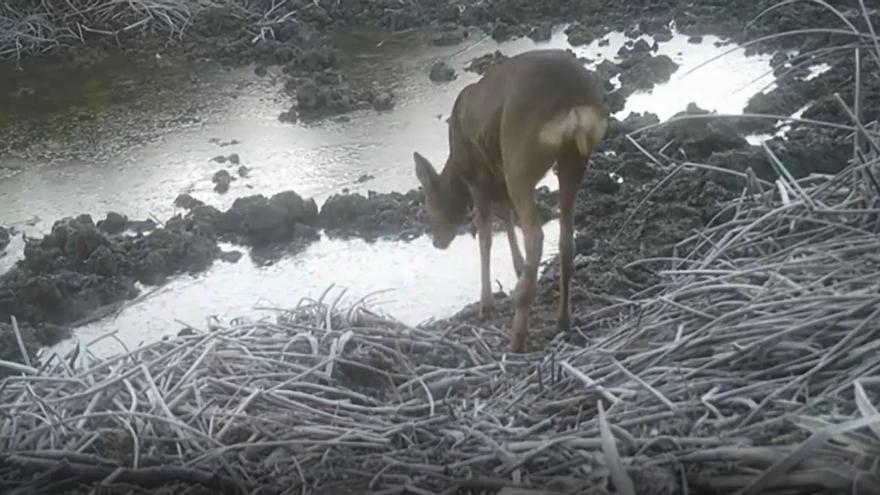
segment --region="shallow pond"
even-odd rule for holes
[[[458,91],[479,76],[462,70],[470,59],[497,49],[509,55],[537,47],[568,47],[565,35],[558,29],[549,42],[535,43],[527,39],[498,44],[489,39],[473,39],[455,47],[420,46],[421,33],[387,37],[376,33],[350,33],[338,40],[348,56],[345,70],[393,91],[397,106],[389,112],[362,111],[347,115],[347,120],[293,125],[279,122],[276,116],[290,104],[278,89],[283,81],[277,68],[261,79],[249,69],[226,70],[213,65],[183,66],[158,59],[146,66],[120,60],[100,63],[86,71],[64,74],[47,67],[31,68],[0,81],[0,107],[8,109],[0,119],[14,142],[28,144],[0,151],[0,224],[15,226],[31,235],[42,234],[59,218],[86,212],[100,218],[111,209],[135,218],[166,218],[174,213],[173,198],[184,191],[223,209],[237,197],[291,189],[321,201],[345,187],[353,191],[406,191],[416,186],[411,160],[414,149],[441,165],[447,150],[445,118]],[[78,328],[77,337],[87,341],[114,329],[128,346],[178,331],[181,322],[202,327],[208,317],[260,316],[257,306],[292,308],[302,297],[317,297],[331,284],[346,291],[349,302],[386,288],[391,289],[372,298],[373,306],[411,324],[433,317],[443,317],[476,300],[479,290],[479,259],[475,240],[463,235],[447,251],[435,251],[426,237],[409,243],[320,240],[301,253],[259,269],[246,256],[236,264],[219,263],[198,276],[181,276],[158,290],[145,289],[146,295],[114,316]],[[706,36],[701,44],[692,44],[679,35],[659,48],[681,65],[670,81],[649,92],[632,96],[619,118],[633,111],[651,111],[665,119],[692,103],[722,113],[739,113],[750,95],[769,80],[754,81],[769,70],[769,58],[735,52],[682,78],[682,74],[730,46],[716,47],[717,38]],[[235,181],[227,195],[214,194],[210,177],[220,166],[210,158],[236,152],[251,170],[249,178]],[[506,290],[515,282],[505,238],[496,238],[492,269],[493,275]],[[613,59],[626,37],[613,32],[604,48],[595,43],[574,50],[598,64],[605,56]],[[426,75],[430,64],[442,58],[459,71],[457,80],[446,84],[433,84]],[[557,228],[553,221],[546,226],[545,258],[556,254]],[[16,239],[0,262],[4,270],[21,254],[22,241]],[[96,351],[118,350],[118,344],[106,339]],[[376,177],[364,184],[355,180],[364,173]],[[552,174],[544,183],[556,188]]]

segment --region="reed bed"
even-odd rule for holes
[[[311,301],[262,322],[241,321],[151,344],[107,359],[95,359],[85,347],[38,365],[18,365],[19,376],[5,378],[0,389],[0,484],[4,493],[363,493],[639,493],[880,493],[880,280],[880,203],[858,178],[879,163],[874,159],[834,177],[810,177],[797,182],[781,179],[765,192],[757,182],[728,208],[727,220],[680,242],[672,259],[640,261],[663,264],[660,283],[635,297],[586,316],[586,345],[560,335],[532,354],[508,355],[505,330],[444,321],[427,328],[411,328],[359,305],[343,310],[335,304]]]
[[[0,60],[15,59],[47,52],[57,47],[85,43],[89,37],[114,39],[118,42],[123,36],[150,32],[180,38],[193,23],[196,16],[207,9],[223,9],[224,15],[248,20],[257,39],[271,33],[272,26],[291,18],[297,11],[296,6],[283,0],[272,2],[256,2],[237,0],[6,0],[0,4]]]

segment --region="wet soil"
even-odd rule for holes
[[[428,229],[420,190],[403,193],[338,194],[328,199],[319,210],[314,200],[303,198],[291,190],[270,196],[254,195],[238,199],[223,212],[184,193],[174,203],[186,211],[157,225],[150,221],[135,222],[116,212],[97,222],[87,215],[59,220],[44,238],[27,240],[24,258],[0,278],[0,322],[15,314],[25,329],[34,329],[38,338],[57,338],[62,334],[45,330],[82,321],[105,307],[136,297],[144,286],[161,284],[174,274],[202,272],[218,259],[236,262],[242,254],[222,251],[217,242],[229,242],[253,248],[250,255],[260,264],[301,249],[318,238],[319,228],[332,236],[410,240],[425,234]],[[702,169],[679,171],[669,183],[655,192],[642,204],[644,197],[671,171],[650,165],[648,158],[624,138],[626,133],[658,121],[655,115],[632,115],[623,121],[612,121],[606,139],[594,157],[577,197],[575,219],[577,230],[573,305],[588,304],[614,297],[627,297],[651,285],[654,279],[651,263],[629,266],[636,260],[670,255],[674,244],[716,218],[725,202],[740,193],[746,182],[737,175]],[[667,156],[686,155],[692,160],[723,164],[739,172],[751,168],[763,175],[770,170],[764,154],[745,140],[735,125],[720,121],[695,120],[682,120],[648,130],[638,140],[647,151],[665,148]],[[808,161],[801,155],[817,135],[794,131],[786,138],[773,138],[769,143],[783,158],[799,165],[802,173],[832,169],[842,163],[834,153],[816,154]],[[557,273],[556,263],[549,262],[541,277],[543,303],[553,305]],[[556,194],[543,187],[538,193],[546,221],[556,213]],[[535,318],[551,321],[555,310],[547,306]],[[691,104],[681,115],[703,115],[707,112]],[[457,317],[474,317],[472,307]]]
[[[0,278],[0,323],[16,314],[29,341],[50,344],[64,333],[53,330],[89,318],[101,309],[135,297],[145,285],[158,285],[177,273],[202,272],[218,259],[234,262],[241,255],[221,251],[217,242],[232,242],[257,249],[251,252],[264,263],[316,240],[319,229],[340,237],[413,239],[427,232],[420,193],[338,194],[320,208],[291,190],[268,197],[256,195],[238,199],[224,212],[183,195],[175,203],[186,211],[156,226],[149,221],[133,222],[115,212],[97,223],[87,215],[59,220],[44,238],[27,240],[24,258]],[[537,37],[555,21],[577,22],[567,35],[575,44],[601,37],[613,27],[625,29],[632,39],[644,33],[663,40],[674,20],[676,29],[689,35],[724,34],[735,40],[796,26],[833,21],[826,10],[803,4],[745,34],[739,31],[744,22],[770,2],[735,2],[689,5],[669,0],[585,3],[566,0],[539,2],[512,0],[489,3],[462,3],[463,9],[438,1],[420,1],[405,9],[389,8],[383,3],[363,0],[340,2],[307,1],[297,22],[274,25],[270,37],[254,45],[248,23],[219,11],[205,12],[189,37],[175,48],[192,57],[216,57],[229,64],[257,63],[256,78],[266,65],[282,66],[292,107],[284,114],[288,120],[318,119],[372,106],[378,112],[393,107],[394,94],[348,81],[339,69],[339,55],[322,44],[335,28],[366,23],[397,30],[433,23],[440,33],[432,42],[440,45],[467,39],[475,28],[497,39],[525,36]],[[645,289],[654,280],[650,265],[629,266],[634,260],[669,255],[674,243],[707,224],[719,213],[724,201],[740,192],[745,182],[735,175],[703,170],[681,172],[629,217],[647,194],[669,171],[650,167],[648,158],[626,140],[624,134],[657,121],[649,115],[634,115],[621,122],[614,120],[577,197],[577,249],[574,305],[596,305],[613,296],[626,297]],[[640,135],[640,144],[673,160],[705,162],[738,171],[752,168],[760,178],[776,177],[764,152],[746,141],[747,133],[769,128],[738,121],[689,120],[657,128]],[[834,173],[846,163],[847,142],[843,133],[794,124],[785,137],[772,138],[767,144],[797,177],[813,172]],[[745,110],[788,114],[818,98],[803,114],[812,118],[841,118],[840,110],[825,96],[852,76],[851,65],[808,80],[805,73],[752,100]],[[605,64],[598,71],[607,81],[616,76],[621,86],[608,93],[613,107],[621,108],[632,91],[649,88],[668,79],[678,66],[643,40],[630,42],[620,53],[622,62]],[[542,272],[542,310],[537,310],[537,320],[552,321],[557,272],[553,262]],[[49,56],[66,63],[82,64],[110,49],[99,42],[86,48],[53,51]],[[816,47],[813,39],[789,36],[764,46],[763,51]],[[864,93],[867,103],[880,101],[876,78],[868,80]],[[504,56],[476,59],[470,70],[481,73]],[[547,190],[542,203],[547,218],[552,217],[556,201]],[[228,188],[234,177],[227,172],[214,180],[219,189]],[[705,112],[691,105],[684,113],[698,116]],[[151,49],[149,38],[136,49],[143,53]],[[0,251],[9,242],[0,229]],[[509,317],[509,308],[502,302],[500,316]],[[473,318],[473,307],[456,316]],[[876,112],[877,105],[865,105],[866,112]]]
[[[282,256],[297,253],[319,238],[319,230],[323,229],[332,237],[346,238],[412,240],[428,232],[421,190],[412,190],[406,193],[338,194],[330,197],[319,210],[314,199],[305,199],[292,190],[267,197],[259,194],[236,199],[227,210],[221,211],[187,194],[182,194],[175,199],[175,206],[185,211],[157,225],[153,220],[133,221],[114,211],[96,223],[88,214],[56,221],[50,233],[40,239],[26,239],[23,258],[0,277],[0,321],[9,321],[12,315],[19,319],[22,331],[34,345],[27,348],[33,352],[43,345],[51,345],[70,334],[65,329],[111,312],[122,303],[138,296],[145,287],[162,285],[176,274],[204,272],[217,260],[234,263],[242,257],[241,250],[223,251],[218,244],[229,243],[248,248],[251,258],[259,265],[271,264]],[[556,194],[543,186],[538,196],[543,218],[547,222],[556,215]]]
[[[436,33],[426,41],[440,47],[479,39],[484,33],[497,41],[526,36],[540,41],[548,38],[553,25],[567,23],[566,35],[573,46],[589,43],[613,30],[623,31],[634,40],[621,50],[620,92],[615,101],[637,89],[647,89],[669,77],[677,68],[668,57],[652,55],[658,41],[671,39],[671,25],[698,44],[705,34],[723,35],[731,41],[740,42],[770,33],[807,26],[836,25],[840,20],[819,5],[810,3],[785,6],[743,31],[743,27],[764,9],[778,2],[772,0],[688,3],[677,0],[637,0],[626,2],[555,0],[540,2],[505,0],[492,2],[419,0],[407,3],[405,9],[396,2],[313,0],[295,0],[284,5],[287,11],[296,12],[296,16],[283,16],[273,1],[263,0],[248,3],[248,14],[218,7],[197,11],[185,36],[178,40],[126,31],[114,37],[91,36],[85,45],[63,45],[44,55],[56,62],[89,65],[111,52],[133,53],[143,56],[159,52],[201,59],[216,59],[231,65],[256,64],[255,76],[266,76],[266,66],[281,66],[287,79],[285,87],[290,96],[291,108],[278,117],[284,121],[312,120],[370,107],[382,112],[393,106],[393,95],[359,81],[351,81],[339,69],[341,54],[330,47],[329,39],[342,27],[371,26],[395,32],[431,25]],[[751,48],[756,51],[799,50],[806,51],[836,40],[835,35],[819,36],[800,35],[777,38]],[[430,69],[430,79],[442,82],[452,80],[456,75],[441,61]],[[836,1],[836,7],[858,7],[857,0]],[[856,10],[847,13],[853,23],[865,24]],[[261,18],[259,28],[255,23],[260,14],[272,10],[279,17]],[[653,46],[643,39],[636,41],[642,34],[654,38]]]

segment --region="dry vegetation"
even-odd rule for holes
[[[25,56],[43,53],[60,46],[82,43],[89,37],[108,37],[117,39],[124,35],[149,32],[180,38],[191,25],[195,15],[206,9],[223,8],[226,14],[251,20],[256,34],[289,17],[295,12],[286,1],[276,1],[263,8],[267,2],[239,0],[8,0],[0,3],[0,59],[19,59]]]
[[[456,493],[469,490],[493,492],[517,484],[563,493],[645,493],[720,492],[763,493],[770,488],[785,488],[790,493],[880,493],[877,463],[880,459],[880,362],[876,358],[880,344],[880,203],[869,170],[878,164],[876,147],[872,157],[834,178],[814,177],[795,182],[780,178],[773,189],[762,191],[758,182],[731,206],[732,218],[681,243],[660,284],[631,299],[588,316],[590,344],[576,347],[557,338],[545,354],[501,355],[508,339],[503,331],[464,324],[412,329],[357,306],[345,312],[316,301],[280,314],[276,321],[244,322],[159,343],[106,360],[91,359],[86,348],[40,367],[19,366],[24,375],[7,379],[0,390],[0,482],[19,493],[88,491],[93,485],[122,494],[161,485],[167,493],[186,493],[194,483],[233,493],[337,493],[368,488],[384,493]]]
[[[244,322],[159,342],[109,359],[94,359],[85,347],[37,366],[2,363],[20,372],[0,385],[0,486],[7,493],[149,493],[199,493],[199,488],[230,493],[512,493],[511,487],[534,487],[552,493],[676,494],[681,493],[880,493],[880,235],[880,129],[877,122],[860,122],[858,106],[839,101],[853,121],[837,124],[853,133],[854,158],[843,174],[791,180],[783,163],[774,160],[780,179],[770,185],[753,178],[720,222],[682,241],[671,259],[642,261],[665,264],[660,283],[631,298],[586,315],[585,346],[557,338],[542,353],[506,356],[507,334],[501,329],[446,322],[431,328],[411,328],[357,306],[345,311],[325,301],[308,301],[270,321]],[[861,33],[854,49],[880,52],[874,32]]]

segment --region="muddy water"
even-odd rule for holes
[[[238,196],[292,189],[321,201],[337,190],[407,190],[415,186],[410,155],[415,149],[440,164],[446,153],[445,117],[458,90],[478,77],[460,69],[473,57],[499,49],[509,55],[537,47],[567,47],[564,34],[558,30],[549,42],[536,44],[526,38],[499,45],[487,39],[472,39],[459,47],[416,47],[424,32],[397,37],[371,33],[350,33],[337,41],[347,54],[345,69],[354,79],[371,80],[395,93],[396,107],[390,112],[363,111],[347,115],[345,120],[301,125],[280,124],[276,117],[287,105],[287,99],[279,95],[280,73],[257,79],[249,69],[227,70],[209,64],[187,65],[158,58],[147,63],[118,60],[100,64],[85,71],[61,74],[46,67],[31,68],[0,82],[0,103],[8,150],[0,153],[0,224],[13,224],[33,236],[46,231],[57,218],[87,211],[98,217],[112,209],[136,218],[165,218],[174,213],[173,198],[183,191],[224,209]],[[114,329],[128,346],[179,330],[181,322],[202,327],[208,317],[264,316],[257,306],[292,307],[303,297],[318,297],[331,283],[347,290],[351,301],[379,290],[392,289],[372,298],[375,307],[409,323],[446,315],[475,300],[479,290],[478,257],[475,241],[462,236],[446,251],[436,251],[425,238],[409,243],[323,240],[271,267],[257,268],[246,257],[234,265],[219,263],[203,275],[182,277],[140,299],[114,316],[79,328],[76,335],[85,342]],[[751,82],[769,70],[768,58],[735,53],[682,78],[686,71],[726,48],[715,47],[716,39],[708,35],[700,45],[689,44],[683,36],[661,44],[659,48],[682,66],[669,82],[648,93],[633,95],[620,117],[632,111],[652,111],[666,119],[692,101],[707,109],[739,113],[753,91],[768,81]],[[234,182],[229,193],[221,196],[212,192],[211,175],[220,167],[211,157],[239,153],[243,164],[251,168],[250,178]],[[504,236],[495,239],[492,276],[507,290],[515,281]],[[605,57],[614,58],[625,37],[612,32],[609,46],[580,46],[574,51],[599,63]],[[430,83],[427,70],[436,59],[444,59],[460,73],[451,84]],[[546,225],[545,258],[556,253],[557,231],[555,223]],[[21,242],[16,240],[0,263],[0,270],[20,256]],[[364,173],[376,178],[362,185],[355,180]],[[105,339],[107,352],[119,345]],[[550,177],[544,182],[555,189],[555,181]]]

